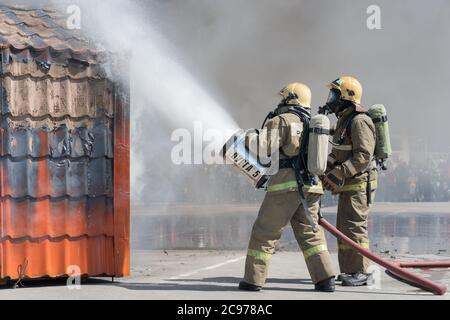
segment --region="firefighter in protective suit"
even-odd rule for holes
[[[374,156],[376,141],[376,135],[375,126],[372,120],[361,105],[362,87],[359,81],[351,77],[341,77],[330,84],[330,94],[326,107],[329,113],[334,113],[338,119],[332,145],[332,152],[329,157],[326,176],[322,178],[324,187],[334,193],[339,195],[337,218],[337,228],[351,239],[365,248],[369,250],[368,225],[368,214],[375,195],[375,191],[377,187],[377,171]],[[373,279],[367,272],[369,260],[353,249],[340,241],[338,241],[338,254],[341,276],[337,279],[342,281],[342,286],[363,286]]]
[[[301,202],[296,178],[291,159],[299,155],[303,130],[303,123],[300,117],[288,110],[294,109],[299,110],[310,115],[311,97],[311,91],[307,86],[299,83],[287,85],[280,93],[283,99],[271,118],[262,129],[257,138],[259,147],[271,154],[275,145],[279,148],[280,169],[269,181],[266,195],[253,228],[246,261],[244,279],[239,286],[240,290],[260,291],[266,281],[270,261],[274,253],[276,244],[281,237],[283,229],[290,223],[303,254],[316,291],[333,292],[335,288],[335,276],[323,229],[318,224],[318,216],[323,188],[319,178],[316,185],[303,185],[304,202],[308,207],[309,216]],[[278,139],[276,144],[272,140],[273,135]],[[316,225],[314,229],[311,223],[311,219]]]

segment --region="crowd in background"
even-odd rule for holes
[[[204,204],[245,203],[260,203],[264,197],[264,190],[254,190],[250,184],[230,166],[221,165],[211,166],[173,166],[166,171],[150,169],[141,178],[145,185],[141,192],[145,201],[158,198],[157,202],[174,203],[200,203]],[[407,162],[399,160],[390,160],[388,170],[379,172],[379,186],[376,196],[376,202],[450,202],[450,159],[430,159],[426,161],[413,161]],[[323,203],[327,205],[335,203],[337,198],[328,193],[323,197]]]
[[[377,201],[388,202],[446,202],[450,201],[450,159],[430,159],[426,161],[415,161],[413,160],[408,163],[404,161],[391,161],[389,170],[385,172],[380,172],[379,189],[377,193]]]

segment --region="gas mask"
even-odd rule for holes
[[[332,113],[338,114],[339,113],[341,109],[343,104],[341,98],[341,94],[339,90],[335,89],[331,89],[329,95],[326,105],[331,112]]]
[[[337,115],[346,108],[346,106],[345,101],[342,100],[340,91],[336,89],[331,89],[329,95],[327,102],[325,106],[319,108],[319,113],[324,115],[333,114]]]

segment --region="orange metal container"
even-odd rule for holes
[[[130,206],[129,88],[117,85],[105,76],[104,64],[109,62],[107,56],[98,50],[78,32],[65,29],[65,17],[56,11],[0,6],[0,100],[1,112],[0,135],[0,279],[55,277],[67,276],[72,272],[70,266],[78,266],[83,276],[125,276],[129,274]]]

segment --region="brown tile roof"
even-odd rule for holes
[[[57,60],[61,61],[72,59],[84,62],[92,62],[97,59],[99,52],[101,52],[92,41],[85,37],[77,30],[69,30],[66,25],[66,17],[62,14],[55,11],[44,9],[31,9],[7,6],[0,6],[0,49],[10,49],[12,52],[23,51],[20,55],[22,59],[31,56],[38,61],[48,62]]]
[[[0,6],[0,218],[1,242],[0,278],[18,279],[18,266],[30,278],[67,275],[68,265],[79,265],[84,275],[127,275],[129,268],[129,135],[129,106],[118,97],[116,85],[109,80],[103,66],[107,55],[78,31],[65,28],[65,16],[53,10]]]
[[[5,74],[3,84],[3,96],[8,98],[1,106],[1,114],[15,118],[21,118],[29,116],[34,118],[51,117],[55,120],[58,118],[79,118],[74,120],[78,120],[83,117],[98,117],[105,116],[111,118],[113,115],[113,86],[109,81],[105,80],[91,81],[87,78],[79,80],[64,78],[58,79],[52,78],[34,79],[28,74],[16,76]]]

